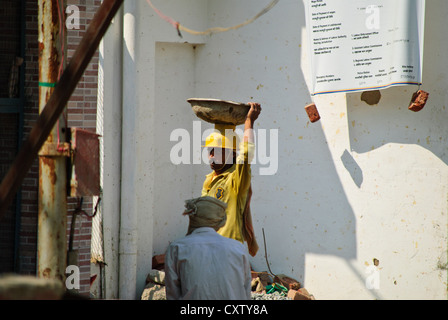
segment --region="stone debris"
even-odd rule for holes
[[[294,300],[289,297],[282,294],[278,292],[274,292],[269,294],[264,293],[260,293],[252,292],[251,295],[251,300]]]
[[[302,286],[300,282],[284,274],[279,274],[271,276],[267,271],[259,272],[251,271],[252,281],[252,300],[315,300],[315,297],[304,288]]]
[[[146,283],[145,287],[141,296],[141,300],[166,300],[165,279],[165,272],[157,269],[152,269],[147,276]]]
[[[165,286],[163,285],[152,283],[148,283],[145,287],[141,296],[141,300],[166,300],[166,295]]]
[[[147,276],[146,280],[146,284],[151,283],[159,284],[161,285],[165,285],[165,272],[160,270],[152,269]]]
[[[315,300],[315,297],[311,294],[296,280],[286,275],[282,274],[272,275],[266,271],[260,272],[251,271],[252,282],[251,283],[251,300]],[[163,269],[163,256],[157,256],[157,258],[153,258],[153,268],[147,276],[144,290],[141,296],[141,300],[166,300],[165,281],[165,273]]]

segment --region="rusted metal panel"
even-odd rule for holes
[[[71,167],[72,165],[70,184],[70,197],[92,196],[96,196],[100,195],[100,179],[99,156],[99,135],[83,129],[77,128],[71,128],[71,140],[72,156]]]
[[[69,143],[63,143],[57,144],[45,143],[42,147],[38,154],[40,156],[57,156],[70,157],[70,147]]]

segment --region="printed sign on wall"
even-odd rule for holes
[[[422,77],[423,39],[424,24],[425,0],[346,0],[342,1],[334,0],[306,0],[306,19],[311,59],[312,81],[312,95],[339,92],[363,91],[386,88],[395,85],[420,85]]]

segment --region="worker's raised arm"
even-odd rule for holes
[[[254,143],[254,137],[253,128],[255,120],[257,119],[261,111],[261,105],[258,103],[252,102],[247,103],[250,107],[250,108],[246,117],[246,118],[244,126],[244,142],[247,142]]]
[[[236,159],[236,163],[237,165],[235,170],[234,181],[235,181],[233,185],[237,193],[240,190],[248,190],[251,180],[251,173],[250,164],[254,156],[255,149],[254,138],[254,134],[253,129],[255,120],[257,119],[261,111],[261,107],[259,103],[249,102],[250,108],[245,121],[243,142],[240,145],[240,150],[239,154]]]

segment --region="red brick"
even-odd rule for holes
[[[285,287],[289,289],[291,289],[298,290],[301,286],[300,282],[294,279],[289,277],[282,274],[280,274],[275,276],[274,281],[275,282],[282,284]]]
[[[293,300],[315,300],[314,296],[309,293],[305,288],[302,288],[298,290],[290,289],[288,292],[287,297],[292,299]]]
[[[305,109],[310,120],[313,123],[319,120],[320,118],[320,116],[316,106],[314,103],[313,103],[306,106],[305,105]]]
[[[152,261],[152,268],[154,269],[161,270],[164,268],[165,260],[165,254],[159,254],[161,255],[157,255],[153,256]]]
[[[422,90],[419,90],[413,94],[410,104],[408,108],[408,109],[412,111],[417,112],[424,108],[425,105],[430,94]]]

